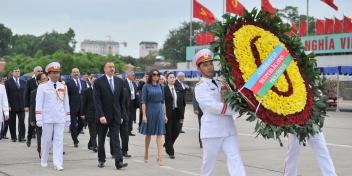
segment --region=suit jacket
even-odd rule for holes
[[[172,93],[170,89],[169,85],[167,85],[165,86],[164,87],[165,104],[166,110],[166,114],[168,118],[171,117],[172,117],[173,103],[174,101]],[[180,90],[176,89],[176,85],[175,87],[174,85],[177,97],[177,107],[179,108],[180,112],[184,112],[182,111],[184,108],[181,96],[182,96],[182,92]],[[182,114],[180,115],[182,116],[178,118],[182,119],[184,118]]]
[[[29,112],[29,118],[30,122],[32,122],[36,123],[36,116],[35,112],[36,102],[37,89],[35,89],[31,91],[30,96]]]
[[[25,86],[25,81],[21,80],[21,79],[19,80],[20,86],[18,89],[17,85],[14,80],[15,79],[11,78],[5,82],[5,86],[8,98],[10,109],[11,107],[11,111],[24,111],[24,91],[26,84]]]
[[[176,89],[177,89],[181,92],[181,96],[180,97],[184,107],[185,105],[186,107],[186,97],[185,99],[186,95],[186,91],[189,89],[183,89],[183,88],[179,80],[176,80],[175,83],[175,85],[174,85]]]
[[[124,84],[122,79],[118,78],[115,76],[113,77],[114,81],[114,91],[113,93],[111,89],[108,80],[108,78],[104,75],[95,81],[93,92],[94,94],[94,99],[96,111],[96,118],[99,120],[100,117],[105,116],[105,119],[106,117],[108,123],[111,123],[116,122],[121,125],[121,119],[128,120],[125,104],[124,102],[126,101],[124,93],[125,93]]]
[[[203,113],[200,107],[199,108],[199,104],[197,100],[196,99],[195,95],[195,91],[193,91],[193,97],[192,101],[193,107],[194,112],[198,112],[198,116],[200,116],[200,118],[203,114]]]
[[[76,85],[75,81],[72,79],[66,83],[68,91],[69,98],[70,110],[72,112],[79,112],[81,109],[82,94],[87,87],[86,82],[82,80],[80,80],[81,86],[81,92],[79,92],[79,90],[77,86]]]
[[[31,79],[26,81],[25,92],[24,94],[25,98],[25,107],[30,107],[30,99],[32,90],[37,89],[38,86],[36,81],[35,78],[33,78]]]
[[[93,94],[93,89],[92,87],[88,87],[83,93],[82,97],[81,112],[82,115],[85,115],[87,121],[92,122],[96,120],[95,115],[95,108]]]
[[[129,107],[129,105],[133,104],[134,106],[134,107],[138,108],[139,106],[139,96],[137,95],[138,89],[137,84],[133,81],[132,80],[132,84],[134,88],[135,94],[135,98],[132,102],[131,98],[132,94],[131,96],[131,90],[127,79],[124,80],[124,81],[126,89],[127,89],[126,94],[126,96],[127,100],[131,100],[127,102],[129,103],[127,107]]]

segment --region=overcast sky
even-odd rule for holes
[[[121,42],[126,41],[128,45],[126,48],[121,47],[119,52],[123,55],[139,56],[139,41],[157,41],[160,49],[168,34],[169,30],[176,28],[184,21],[190,21],[190,0],[54,0],[0,0],[0,22],[11,28],[14,33],[21,34],[31,34],[38,35],[55,30],[61,32],[66,32],[70,26],[76,33],[76,40],[79,42],[77,46],[79,50],[79,43],[85,39],[98,40],[107,40],[110,35],[112,40]],[[341,18],[345,15],[352,17],[352,0],[334,0],[339,7],[339,11],[334,10],[319,0],[309,0],[310,7],[309,11],[310,15],[320,18],[326,17],[330,18],[335,16]],[[306,4],[307,0],[270,0],[274,7],[281,9],[288,5],[299,7],[299,12],[306,15]],[[223,12],[223,0],[198,0],[212,11],[213,11],[216,17],[220,18]],[[260,8],[260,0],[240,0],[245,6],[249,10],[255,7]]]

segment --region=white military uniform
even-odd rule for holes
[[[5,120],[4,114],[6,116],[9,116],[9,109],[7,95],[6,90],[4,85],[0,84],[0,132],[2,129],[2,124]]]
[[[307,141],[310,146],[315,154],[317,161],[318,159],[319,166],[323,176],[336,176],[335,168],[333,163],[326,145],[326,142],[323,133],[318,133],[317,135],[311,136],[307,138]],[[302,149],[303,149],[303,145],[299,143],[299,139],[293,134],[289,134],[288,137],[288,148],[287,157],[285,161],[284,172],[284,176],[296,176],[298,175],[297,170],[299,154],[300,154]]]
[[[230,109],[227,104],[222,102],[221,97],[221,84],[219,81],[215,81],[218,86],[213,83],[211,79],[202,77],[200,81],[195,88],[195,96],[203,113],[201,120],[201,138],[203,145],[203,161],[200,176],[208,176],[212,175],[216,160],[218,155],[221,150],[226,154],[228,171],[231,176],[242,176],[246,175],[244,167],[241,159],[237,142],[237,134],[234,122],[234,115],[238,116],[238,113]]]
[[[38,87],[36,98],[36,120],[38,126],[42,126],[41,151],[41,161],[42,165],[47,163],[49,155],[50,147],[53,142],[53,163],[55,167],[62,167],[63,163],[63,145],[64,131],[65,125],[68,126],[70,125],[70,112],[68,95],[66,86],[59,82],[54,83],[50,79],[48,82],[40,85]],[[56,84],[56,89],[54,88],[54,84]]]

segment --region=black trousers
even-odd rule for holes
[[[78,112],[71,112],[71,121],[70,130],[72,139],[74,143],[74,144],[78,144],[79,142],[78,137],[84,126],[84,122],[82,118],[80,117],[80,113]]]
[[[32,126],[29,122],[28,124],[27,139],[29,141],[31,141],[34,131],[35,133],[36,126]]]
[[[105,125],[98,123],[98,159],[100,162],[104,162],[106,161],[105,146],[105,141],[108,130],[110,131],[110,140],[111,146],[110,151],[113,150],[113,153],[112,153],[115,157],[115,161],[122,162],[123,160],[122,152],[121,150],[119,137],[120,125],[113,121]]]
[[[166,153],[169,155],[174,155],[174,144],[180,133],[181,127],[182,127],[180,121],[180,113],[181,113],[177,107],[176,109],[172,110],[172,112],[167,114],[169,114],[168,118],[168,122],[166,124],[165,145]]]
[[[36,136],[37,140],[37,150],[40,154],[41,152],[41,141],[42,131],[42,127],[40,127],[36,126],[36,130],[37,138]]]
[[[16,130],[16,115],[18,118],[18,130],[19,134],[18,137],[20,140],[25,139],[25,121],[24,123],[25,117],[25,112],[23,111],[10,111],[9,116],[10,114],[9,125],[11,137],[11,139],[17,139]]]
[[[3,122],[3,126],[1,130],[1,138],[2,138],[6,137],[9,126],[9,120],[7,120]]]
[[[128,125],[128,129],[129,133],[131,133],[133,129],[133,122],[136,122],[136,111],[135,100],[132,100],[131,99],[130,104],[128,108],[128,118],[129,116]]]
[[[123,122],[120,126],[120,139],[122,148],[121,149],[123,153],[127,153],[129,149],[129,136],[128,125],[128,121],[123,121]],[[113,145],[110,140],[111,155],[114,155],[114,149]],[[111,136],[111,131],[110,134]]]
[[[87,120],[88,127],[89,131],[90,138],[88,144],[88,148],[92,147],[95,148],[97,147],[97,122],[93,119],[91,120]]]
[[[202,114],[199,114],[197,115],[198,117],[199,131],[199,135],[198,133],[200,147],[202,148],[202,142],[200,136],[201,124],[201,120]]]

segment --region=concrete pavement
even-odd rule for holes
[[[125,160],[130,165],[125,169],[117,171],[114,166],[114,162],[109,153],[109,144],[106,145],[106,151],[108,157],[105,168],[97,168],[97,154],[87,149],[88,136],[88,130],[85,130],[85,134],[79,136],[80,143],[79,148],[74,148],[70,134],[65,132],[64,149],[66,153],[64,157],[64,171],[60,172],[54,170],[52,164],[52,157],[51,155],[48,168],[41,168],[36,149],[36,140],[32,140],[32,146],[28,149],[25,143],[13,143],[9,140],[0,140],[0,175],[11,176],[38,176],[59,175],[72,176],[121,175],[135,176],[139,175],[150,176],[186,176],[199,175],[199,169],[201,165],[201,150],[198,143],[198,125],[196,116],[192,112],[192,105],[187,105],[186,117],[184,126],[185,134],[181,134],[175,145],[176,157],[175,161],[170,159],[164,153],[164,160],[165,166],[158,166],[156,160],[156,147],[155,136],[152,140],[150,151],[149,161],[146,165],[143,161],[144,145],[144,137],[137,133],[135,124],[134,133],[138,135],[130,138],[130,153],[133,157]],[[257,139],[253,133],[254,125],[242,119],[237,119],[236,124],[238,132],[238,140],[240,144],[241,156],[245,166],[248,176],[280,176],[283,168],[283,164],[287,148],[287,140],[284,140],[284,147],[280,147],[277,141],[269,140],[264,140],[259,137]],[[329,116],[326,120],[324,130],[329,149],[339,176],[347,176],[352,175],[352,113],[340,112],[341,113],[329,112]],[[301,154],[299,168],[299,174],[303,176],[317,176],[321,175],[312,150],[306,146]],[[222,153],[217,159],[217,163],[214,176],[227,176],[226,159]]]

